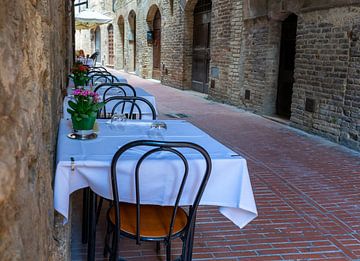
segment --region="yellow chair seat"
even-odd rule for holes
[[[174,207],[168,206],[146,205],[141,205],[140,212],[140,237],[147,237],[158,238],[168,236],[169,232],[171,219],[173,212]],[[120,230],[129,234],[136,236],[136,205],[127,203],[119,203],[121,227]],[[173,233],[171,234],[176,234],[184,229],[187,223],[187,214],[182,208],[178,208],[174,224]],[[115,225],[115,209],[116,208],[112,207],[109,212],[109,217],[111,222]]]

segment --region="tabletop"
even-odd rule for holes
[[[99,136],[95,139],[83,141],[68,139],[67,134],[71,132],[71,121],[62,119],[60,123],[57,151],[57,163],[54,192],[54,208],[67,219],[69,210],[69,200],[71,193],[82,188],[89,187],[97,194],[111,200],[110,166],[112,157],[121,146],[131,141],[142,139],[173,141],[184,141],[193,142],[202,146],[207,150],[212,160],[212,172],[200,204],[218,206],[221,213],[228,218],[238,226],[243,227],[257,216],[257,212],[255,202],[245,159],[190,123],[182,120],[171,120],[163,121],[168,128],[160,130],[155,130],[151,128],[152,121],[144,121],[130,120],[114,126],[105,120],[98,120],[96,128]],[[149,163],[147,171],[157,174],[149,180],[143,180],[149,184],[153,184],[143,196],[144,204],[170,205],[173,198],[173,190],[166,184],[170,181],[163,178],[169,169],[175,169],[179,162],[160,159]],[[123,159],[118,176],[119,185],[122,200],[129,202],[134,202],[134,190],[132,173],[137,157],[141,156],[144,151],[142,149],[132,151]],[[198,173],[204,173],[200,171],[192,171],[202,169],[201,162],[198,155],[190,151],[182,152],[188,156],[190,165],[189,180],[184,190],[185,196],[180,204],[187,205],[193,198],[192,192],[201,180]],[[155,184],[153,180],[160,181]],[[73,163],[70,158],[74,159]]]

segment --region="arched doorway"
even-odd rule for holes
[[[95,31],[95,52],[96,52],[100,53],[98,55],[98,60],[100,63],[102,58],[101,51],[101,36],[100,27],[98,26]]]
[[[120,64],[121,62],[120,67],[123,68],[125,67],[125,58],[124,60],[125,54],[125,29],[124,20],[123,16],[120,16],[118,22],[119,29],[120,35]]]
[[[114,65],[114,39],[113,26],[111,23],[108,27],[108,64],[112,66]]]
[[[297,22],[297,17],[295,14],[291,14],[288,18],[283,21],[282,26],[281,45],[280,50],[279,69],[278,84],[276,106],[276,113],[280,116],[287,118],[290,118],[291,114],[292,92],[294,80],[295,55],[296,51],[296,44]]]
[[[130,32],[129,33],[129,49],[129,58],[128,65],[129,70],[135,72],[136,70],[136,15],[134,10],[131,10],[128,18]]]
[[[153,69],[152,78],[160,80],[161,74],[161,15],[159,9],[157,9],[153,22]]]
[[[192,89],[203,93],[207,93],[208,91],[209,67],[210,61],[210,41],[211,19],[211,8],[212,4],[211,0],[199,0],[196,5],[193,14],[194,18],[193,35],[193,42],[192,65]]]

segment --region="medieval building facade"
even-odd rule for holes
[[[291,125],[303,130],[314,133],[357,150],[360,150],[360,17],[360,1],[328,0],[185,0],[89,0],[89,7],[97,10],[113,18],[112,23],[94,29],[77,32],[77,48],[83,49],[89,54],[97,50],[101,52],[98,61],[104,65],[135,73],[141,77],[157,79],[166,85],[181,89],[191,89],[209,94],[209,98],[264,115],[277,116],[288,119]]]

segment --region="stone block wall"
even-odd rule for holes
[[[259,113],[273,114],[275,111],[277,80],[279,61],[279,55],[281,28],[281,24],[276,21],[270,21],[265,17],[258,18],[244,21],[243,40],[242,50],[240,57],[241,61],[239,65],[241,69],[237,72],[241,77],[241,85],[238,85],[240,97],[237,104],[235,99],[232,103]],[[248,97],[244,96],[247,91]]]
[[[302,14],[298,23],[297,45],[295,71],[295,82],[293,90],[292,114],[291,119],[293,125],[297,127],[317,134],[359,150],[360,146],[359,128],[360,123],[359,67],[359,25],[360,7],[341,7],[328,10],[315,11]],[[310,100],[315,102],[314,111],[306,111],[305,104]]]
[[[69,2],[56,0],[42,1],[32,1],[15,0],[2,2],[0,10],[0,50],[1,56],[0,67],[0,182],[0,260],[61,260],[64,256],[57,247],[56,238],[54,231],[54,217],[52,184],[54,169],[54,157],[58,124],[60,116],[61,100],[61,92],[65,89],[66,77],[72,56],[71,17]]]
[[[228,78],[230,61],[232,57],[232,52],[230,44],[232,31],[231,24],[233,6],[232,5],[233,0],[226,0],[224,1],[213,1],[212,4],[211,29],[210,44],[211,51],[210,55],[211,59],[210,64],[209,95],[215,99],[221,101],[227,101],[230,97],[227,92],[229,87],[229,82]],[[211,70],[218,70],[218,77],[211,77]]]
[[[279,65],[282,23],[290,14],[295,13],[298,17],[298,28],[295,70],[295,83],[293,89],[291,123],[296,127],[317,134],[359,150],[358,89],[359,83],[356,77],[358,70],[358,39],[357,19],[360,0],[344,1],[338,0],[326,1],[290,0],[278,1],[262,0],[256,1],[240,0],[212,0],[209,84],[209,98],[234,105],[260,114],[275,115],[278,89]],[[176,0],[172,1],[146,0],[117,0],[116,5],[115,16],[113,21],[115,38],[115,68],[132,71],[131,67],[133,47],[129,38],[130,32],[129,15],[132,10],[136,15],[136,74],[145,78],[152,78],[152,44],[146,41],[146,32],[151,29],[154,11],[157,7],[160,11],[162,20],[161,43],[161,83],[181,89],[191,89],[193,40],[193,11],[198,0]],[[314,99],[316,104],[316,112],[310,113],[305,110],[306,98]],[[119,24],[123,24],[124,45],[122,42]]]

